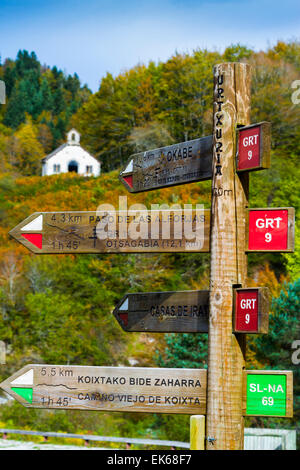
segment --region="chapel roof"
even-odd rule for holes
[[[75,145],[79,147],[91,157],[95,159],[98,163],[100,163],[96,158],[87,151],[79,144],[80,140],[80,134],[73,127],[67,134],[67,142],[61,145],[50,153],[41,159],[43,163],[47,161],[67,147],[71,147]],[[71,135],[75,133],[76,137],[74,141],[72,138]]]

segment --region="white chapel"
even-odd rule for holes
[[[67,142],[62,145],[42,159],[42,176],[57,174],[61,173],[74,172],[83,176],[100,176],[101,166],[99,161],[80,146],[80,135],[73,127],[67,134]]]

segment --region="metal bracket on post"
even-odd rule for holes
[[[209,436],[205,438],[209,443],[214,444],[214,443],[216,440],[217,439],[213,437],[209,437]]]

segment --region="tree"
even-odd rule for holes
[[[286,253],[284,256],[286,260],[286,268],[292,281],[295,281],[300,278],[300,230],[298,226],[296,224],[295,229],[295,248],[294,253]]]
[[[17,161],[17,165],[20,170],[24,175],[28,175],[37,174],[40,172],[41,163],[41,159],[44,155],[44,150],[38,139],[38,133],[37,128],[33,125],[32,121],[28,115],[26,122],[20,126],[15,135],[17,140],[18,148],[16,153]]]
[[[226,61],[231,62],[236,62],[240,61],[244,59],[249,59],[253,53],[249,48],[238,43],[239,44],[233,44],[225,49],[223,56]]]
[[[45,142],[45,152],[52,150],[65,139],[65,131],[70,125],[71,118],[81,105],[86,102],[91,92],[85,84],[82,88],[77,74],[67,76],[55,66],[51,69],[46,66],[41,66],[34,52],[19,51],[15,61],[6,58],[4,65],[0,67],[0,76],[6,82],[7,98],[7,105],[0,108],[0,119],[2,123],[2,115],[4,125],[16,130],[26,121],[26,115],[30,116],[34,125],[41,122],[43,124],[41,141]],[[45,113],[47,113],[47,119],[42,122]],[[48,126],[48,132],[44,127]],[[50,140],[48,137],[51,132]]]
[[[142,126],[133,128],[129,138],[130,141],[134,146],[137,152],[145,151],[147,150],[165,146],[170,145],[175,142],[174,140],[166,128],[161,124],[157,122],[150,122]]]
[[[157,353],[156,359],[158,366],[162,367],[181,368],[207,368],[207,334],[187,334],[189,333],[179,334],[172,333],[167,335],[166,336],[166,342],[167,346],[163,354]]]

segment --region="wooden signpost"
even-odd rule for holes
[[[132,155],[119,175],[120,180],[129,192],[136,193],[177,185],[212,179],[213,135],[197,139],[151,150]],[[270,123],[265,122],[237,129],[238,148],[237,157],[237,171],[250,171],[270,168],[270,149],[271,145],[270,134]]]
[[[9,232],[11,236],[31,251],[37,254],[95,253],[139,253],[172,252],[187,252],[192,251],[209,252],[210,211],[206,209],[202,211],[191,210],[175,211],[170,210],[150,211],[144,214],[129,215],[127,211],[116,211],[110,214],[97,212],[54,212],[34,213]],[[185,237],[185,226],[191,222],[191,231]],[[197,237],[192,233],[194,229],[199,231],[202,237]]]
[[[211,213],[211,252],[208,356],[206,435],[207,439],[206,446],[207,450],[235,450],[243,448],[244,434],[244,421],[242,411],[243,373],[245,366],[245,343],[243,335],[235,335],[232,331],[233,296],[232,287],[236,285],[245,286],[247,275],[247,259],[245,254],[246,210],[248,203],[248,173],[244,172],[239,178],[235,172],[236,144],[236,128],[250,124],[250,67],[243,63],[226,63],[214,66],[214,75],[213,136],[213,173],[212,188],[226,188],[228,196],[217,197],[212,192]]]
[[[200,291],[181,291],[141,293],[129,293],[124,296],[113,311],[115,317],[122,328],[128,332],[137,332],[176,333],[208,333],[209,299],[209,290]],[[250,288],[248,289],[237,289],[233,291],[235,296],[233,332],[267,333],[268,329],[269,309],[268,288]]]
[[[133,193],[211,179],[211,210],[203,210],[199,218],[196,212],[155,211],[133,215],[127,211],[99,212],[49,212],[32,214],[10,232],[11,236],[36,254],[67,253],[148,253],[171,252],[210,252],[211,258],[209,290],[201,291],[131,293],[122,298],[113,312],[121,327],[127,331],[208,333],[208,369],[178,369],[37,365],[28,365],[0,384],[5,391],[27,407],[43,408],[166,413],[181,413],[206,416],[205,442],[206,449],[225,450],[243,450],[244,434],[244,416],[265,416],[292,417],[292,371],[245,371],[246,334],[268,333],[268,305],[267,288],[247,288],[247,252],[291,252],[294,248],[294,208],[263,208],[249,209],[249,172],[270,167],[270,124],[266,122],[250,125],[250,66],[244,63],[227,63],[214,66],[213,136],[206,137],[132,155],[119,176],[128,191]],[[184,229],[189,217],[192,230],[187,234]],[[203,448],[203,431],[200,444],[193,442],[194,448]],[[200,433],[192,433],[195,441]],[[195,229],[195,240],[190,234]]]
[[[110,367],[34,364],[30,364],[24,367],[0,384],[1,388],[23,405],[29,408],[112,411],[121,411],[159,413],[206,414],[207,369],[178,369],[127,367]],[[292,372],[286,371],[245,371],[243,378],[243,415],[277,416],[286,417],[292,416],[293,389],[292,384]]]

